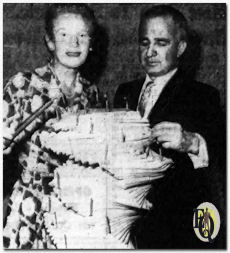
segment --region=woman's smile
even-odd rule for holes
[[[79,52],[67,51],[66,54],[67,56],[72,57],[79,57],[81,54],[81,52]]]

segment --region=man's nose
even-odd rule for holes
[[[157,56],[155,55],[157,55],[157,51],[155,45],[154,44],[150,44],[148,48],[147,49],[147,57]]]

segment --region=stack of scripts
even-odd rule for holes
[[[151,187],[151,183],[156,180],[164,176],[164,172],[171,166],[171,161],[167,160],[161,160],[162,158],[156,154],[153,159],[153,157],[143,158],[143,163],[137,162],[135,166],[133,162],[129,165],[134,167],[132,168],[123,167],[123,176],[120,170],[119,176],[121,180],[114,181],[113,188],[113,193],[110,195],[113,196],[113,200],[111,204],[111,208],[108,216],[111,222],[111,230],[113,235],[118,238],[123,242],[126,243],[130,242],[130,229],[134,222],[139,218],[147,213],[153,207],[151,203],[146,199],[146,197]]]

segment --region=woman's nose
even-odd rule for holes
[[[147,56],[149,57],[156,56],[157,55],[157,51],[154,44],[150,44],[148,48],[147,49]]]
[[[79,44],[79,40],[78,36],[74,35],[71,36],[69,41],[71,45],[78,46]]]

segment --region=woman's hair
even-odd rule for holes
[[[56,3],[54,4],[50,4],[46,12],[45,19],[45,27],[46,33],[49,37],[50,40],[53,40],[54,36],[53,32],[54,20],[61,14],[70,13],[78,15],[81,15],[84,20],[88,23],[90,30],[89,28],[90,35],[93,39],[94,38],[94,34],[97,24],[94,14],[93,10],[87,5],[83,3]]]

